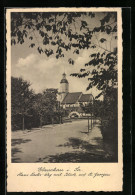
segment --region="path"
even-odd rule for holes
[[[104,143],[100,129],[101,128],[97,125],[87,134],[87,120],[80,120],[76,121],[71,122],[73,123],[68,123],[56,125],[49,125],[41,129],[36,130],[24,133],[22,131],[18,132],[12,132],[12,162],[21,162],[25,163],[32,162],[30,163],[41,162],[104,162],[113,161],[115,154],[114,154],[112,145],[109,143]]]

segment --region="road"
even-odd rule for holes
[[[71,163],[78,162],[110,162],[115,161],[115,157],[114,146],[110,142],[106,143],[104,141],[101,133],[99,124],[96,124],[88,134],[87,125],[87,120],[78,120],[70,123],[51,125],[46,126],[41,129],[36,129],[29,131],[24,132],[20,131],[12,132],[12,162],[30,163],[41,162],[39,163],[54,162],[66,162],[64,163],[73,162]]]

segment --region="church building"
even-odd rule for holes
[[[90,103],[93,103],[94,98],[92,94],[84,94],[81,92],[69,92],[69,83],[67,79],[66,80],[66,75],[67,74],[63,73],[63,77],[61,81],[60,82],[60,89],[58,95],[58,100],[60,103],[61,107],[67,111],[69,115],[69,117],[72,117],[72,115],[79,117],[84,116],[88,115],[86,114],[85,114],[81,106],[81,105],[86,106]]]

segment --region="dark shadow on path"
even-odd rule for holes
[[[12,163],[16,163],[20,163],[20,159],[21,158],[13,158],[12,161]],[[18,161],[19,161],[19,162],[18,162]]]
[[[16,163],[19,159],[20,161],[20,158],[16,158],[15,155],[15,154],[19,153],[23,153],[22,152],[20,149],[16,148],[12,148],[11,153],[12,159],[12,163]]]
[[[58,145],[57,147],[71,147],[74,149],[80,149],[80,151],[76,151],[68,152],[63,153],[54,155],[50,155],[44,158],[38,160],[37,162],[41,162],[60,163],[77,163],[96,162],[94,163],[103,162],[117,162],[117,155],[115,155],[115,150],[114,152],[113,147],[110,146],[110,148],[106,146],[105,145],[105,144],[101,138],[94,138],[94,141],[98,143],[94,145],[89,143],[89,142],[76,138],[71,137],[71,138],[68,139],[68,142],[62,145]],[[111,142],[110,144],[112,144]]]
[[[88,134],[90,133],[88,131],[84,132],[85,131],[80,131],[81,133],[89,135]]]
[[[12,147],[13,146],[18,145],[24,143],[26,143],[32,140],[30,139],[12,139],[11,142]]]
[[[20,158],[14,156],[18,153],[22,153],[22,151],[15,145],[18,145],[29,142],[32,140],[30,139],[12,139],[11,142],[12,149],[11,149],[12,163],[16,163],[21,160],[20,159]]]

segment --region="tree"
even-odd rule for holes
[[[42,125],[47,123],[47,122],[51,123],[49,122],[53,123],[53,119],[55,116],[57,112],[58,105],[57,98],[57,93],[58,93],[57,89],[49,88],[51,89],[47,89],[42,92],[44,93],[35,94],[33,107],[34,109],[37,113],[39,117],[40,121],[40,126],[42,126]]]
[[[86,105],[80,104],[81,107],[84,112],[84,113],[89,114],[88,116],[88,133],[89,131],[89,115],[92,117],[90,117],[91,119],[91,128],[92,130],[92,126],[94,122],[93,119],[94,114],[93,116],[94,112],[94,103],[93,105],[94,101],[92,102],[93,101],[90,102]],[[93,121],[93,122],[92,122],[92,121]]]
[[[36,126],[37,128],[39,124],[41,126],[44,124],[56,122],[53,119],[62,115],[62,112],[60,108],[59,110],[59,107],[57,99],[57,93],[58,93],[57,89],[50,88],[45,90],[41,93],[35,94],[31,88],[30,90],[30,83],[26,81],[21,78],[17,78],[13,77],[11,79],[11,88],[12,86],[11,94],[11,98],[12,126],[12,130],[16,130],[20,129],[24,130],[26,128],[30,128]]]
[[[34,112],[36,112],[39,119],[39,125],[42,126],[43,120],[44,115],[46,110],[43,105],[45,100],[42,93],[37,93],[39,94],[35,94],[34,97],[33,104],[33,108]]]
[[[30,88],[29,90],[30,84],[30,83],[26,81],[21,78],[19,78],[11,77],[11,88],[12,86],[11,95],[11,103],[12,121],[12,127],[13,129],[20,128],[25,129],[25,117],[30,116],[30,110],[32,106],[33,91]],[[19,120],[20,121],[20,125],[19,122]],[[21,122],[20,120],[21,119]]]
[[[54,118],[57,111],[58,106],[57,95],[58,91],[57,89],[49,88],[51,89],[45,89],[47,90],[43,91],[43,94],[46,101],[46,104],[45,104],[48,117],[50,117],[53,125],[54,122]]]
[[[117,87],[117,47],[114,47],[112,43],[117,42],[117,12],[106,12],[102,13],[94,12],[53,12],[16,12],[11,14],[11,44],[23,44],[27,38],[31,41],[29,47],[36,47],[38,52],[41,54],[45,54],[48,57],[54,54],[56,58],[65,57],[70,50],[74,55],[79,55],[80,51],[84,49],[90,49],[90,60],[84,64],[84,68],[79,70],[81,72],[73,73],[71,75],[79,78],[86,77],[89,81],[87,89],[88,90],[94,86],[102,92],[98,96],[98,97],[105,94],[108,87]],[[74,64],[74,60],[70,58],[68,60],[70,64]],[[94,26],[91,24],[96,23]]]

